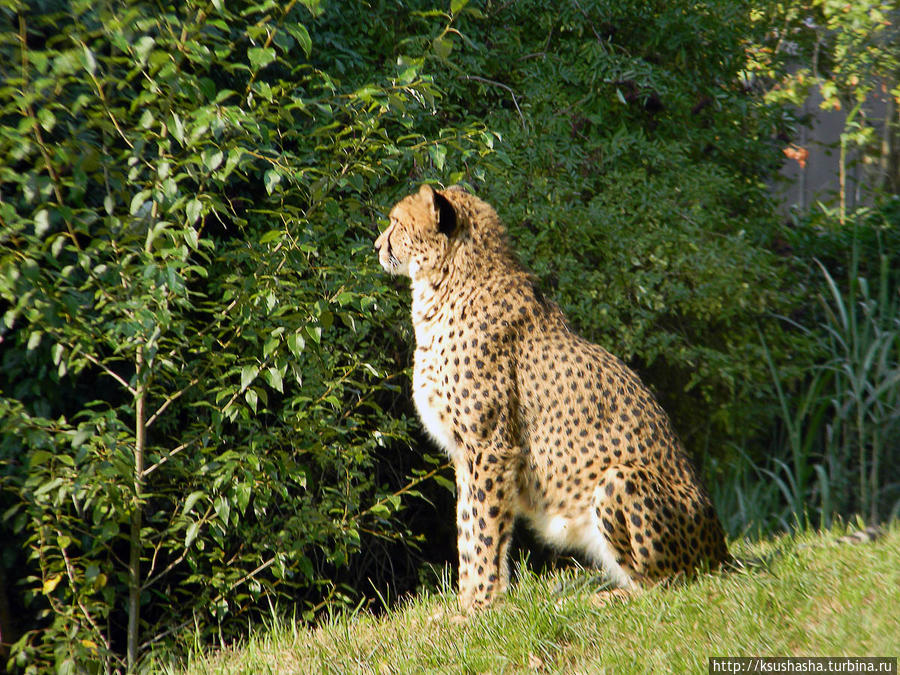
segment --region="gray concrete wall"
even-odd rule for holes
[[[839,178],[840,139],[849,110],[820,109],[822,99],[816,90],[804,104],[803,113],[811,115],[813,122],[810,128],[801,128],[792,145],[808,151],[805,168],[795,159],[786,157],[773,191],[780,204],[780,212],[786,217],[795,207],[804,211],[818,201],[836,207],[838,203]],[[847,212],[856,206],[871,202],[871,192],[879,180],[879,167],[875,164],[866,165],[860,159],[859,152],[848,152],[847,163]],[[864,106],[863,113],[870,124],[874,124],[879,133],[883,128],[885,112],[889,109],[886,93],[873,92]]]

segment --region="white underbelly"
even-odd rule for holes
[[[578,550],[583,551],[589,548],[593,542],[596,532],[590,510],[586,510],[582,513],[574,515],[550,512],[533,512],[523,514],[540,537],[549,544],[561,549]]]
[[[615,586],[628,589],[633,588],[634,584],[629,575],[619,564],[609,542],[604,535],[594,505],[582,504],[568,512],[554,511],[545,511],[525,508],[521,512],[534,530],[544,541],[558,548],[578,551],[584,554],[597,565],[602,567]]]

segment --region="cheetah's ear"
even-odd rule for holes
[[[452,236],[456,230],[457,226],[457,216],[455,210],[449,200],[439,193],[434,192],[434,201],[438,227],[439,231],[448,237]]]
[[[433,189],[431,185],[427,184],[423,184],[420,188],[418,194],[433,210],[434,218],[439,232],[448,237],[452,236],[457,227],[457,216],[455,210],[449,200]]]

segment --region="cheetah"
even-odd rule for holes
[[[648,584],[704,568],[714,568],[730,560],[722,528],[706,490],[664,411],[638,377],[617,357],[573,333],[559,307],[541,296],[508,244],[504,226],[492,206],[457,186],[440,191],[426,184],[391,208],[389,225],[374,243],[381,264],[388,273],[410,277],[415,341],[413,399],[426,433],[451,457],[456,479],[460,609],[465,613],[488,605],[506,590],[509,582],[508,552],[515,518],[527,521],[540,538],[556,549],[578,551],[602,570],[615,587],[626,594]]]

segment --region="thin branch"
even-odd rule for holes
[[[156,554],[154,554],[153,561],[151,569],[148,573],[148,577],[142,586],[142,591],[150,588],[160,579],[173,569],[185,559],[189,550],[186,547],[185,550],[176,558],[169,563],[163,570],[151,577],[154,568],[156,563]],[[198,522],[203,523],[208,522],[212,512],[212,507],[210,506]]]
[[[65,215],[64,201],[60,185],[61,181],[52,163],[52,159],[42,136],[39,123],[35,123],[32,127],[34,138],[39,148],[52,184],[53,191],[60,209],[61,214],[66,226],[69,237],[78,250],[82,250],[71,222]],[[24,16],[19,14],[19,38],[21,42],[22,69],[23,89],[27,80],[27,30]],[[35,113],[30,103],[25,103],[23,113],[27,118],[34,119]]]
[[[105,636],[79,597],[77,591],[77,584],[75,580],[71,562],[65,549],[63,546],[58,546],[65,564],[67,577],[76,599],[77,604],[94,631],[96,636],[103,644],[107,652],[111,653],[110,645]],[[56,528],[58,540],[63,538],[62,533]]]
[[[392,497],[399,496],[411,490],[416,486],[432,477],[438,473],[453,466],[449,461],[441,465],[422,475],[410,482],[401,489],[382,499],[360,513],[354,520],[361,518],[369,513],[378,506],[384,504]]]
[[[586,21],[587,21],[590,28],[598,42],[602,45],[604,44],[603,39],[597,31],[590,19],[590,17],[586,11],[582,8],[578,0],[573,0],[573,2],[576,7],[581,13]]]
[[[513,102],[522,124],[523,128],[527,130],[527,124],[519,106],[514,90],[509,86],[499,82],[478,76],[465,74],[463,77],[467,80],[477,81],[482,83],[499,87],[504,89],[510,93]]]
[[[192,445],[193,441],[184,443],[175,448],[165,456],[160,459],[160,460],[144,470],[142,475],[145,477],[167,462],[173,457],[191,445]]]
[[[145,418],[146,382],[139,385],[135,406],[134,486],[134,503],[131,519],[129,543],[128,588],[126,647],[127,653],[127,670],[132,672],[138,660],[138,647],[141,585],[140,570],[141,554],[144,542],[141,536],[143,517],[142,495],[143,489],[144,460],[146,433]],[[138,344],[135,356],[135,372],[137,381],[141,382],[145,365],[143,344]]]
[[[154,422],[164,411],[171,403],[183,395],[189,389],[194,385],[198,383],[199,378],[194,378],[183,388],[174,394],[170,395],[151,417],[149,419],[146,424],[146,428],[150,428]]]
[[[192,623],[194,619],[190,618],[168,629],[148,640],[141,645],[141,649],[143,650]],[[252,578],[272,565],[276,560],[274,557],[260,565],[255,569],[234,583],[230,585],[227,591],[232,591],[240,585]],[[225,590],[216,596],[209,604],[214,605],[224,597]]]
[[[85,351],[81,354],[90,362],[104,371],[108,375],[114,379],[126,389],[133,396],[137,397],[137,390],[133,387],[119,375],[113,371],[95,357]],[[69,345],[70,349],[74,350],[73,346]]]

